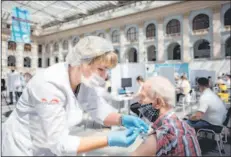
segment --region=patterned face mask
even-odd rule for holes
[[[141,107],[139,109],[140,113],[151,122],[153,123],[154,122],[158,119],[159,115],[159,110],[152,107],[152,104],[147,104],[145,105],[141,105]]]

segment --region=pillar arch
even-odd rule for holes
[[[181,60],[181,55],[182,57],[181,52],[181,47],[178,43],[174,42],[175,43],[171,43],[168,47],[167,52],[167,59],[170,60]]]
[[[194,52],[194,59],[203,58],[210,58],[211,56],[211,49],[209,41],[208,41],[204,39],[199,39],[201,40],[197,40],[194,44],[193,48]]]
[[[133,62],[137,63],[138,61],[138,56],[136,48],[132,47],[133,48],[130,48],[126,51],[125,56],[125,60],[128,60],[128,62]]]

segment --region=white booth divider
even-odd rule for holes
[[[111,78],[112,92],[117,92],[119,88],[120,89],[122,88],[121,85],[121,79],[124,78],[132,78],[132,87],[127,87],[126,90],[136,93],[138,91],[139,87],[139,86],[136,81],[137,76],[141,75],[141,76],[145,78],[145,65],[141,63],[127,63],[125,64],[119,64],[114,68],[111,71]]]

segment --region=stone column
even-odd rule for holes
[[[127,53],[125,51],[127,50],[125,48],[126,38],[124,30],[125,32],[125,26],[121,26],[123,27],[120,27],[120,59],[121,63],[125,63],[126,61],[125,53]]]
[[[183,19],[183,43],[181,51],[182,51],[181,54],[181,60],[184,62],[188,62],[192,59],[190,54],[189,47],[190,43],[189,36],[190,35],[189,32],[189,12],[185,13],[184,12]]]
[[[58,44],[59,46],[59,53],[58,51],[59,62],[63,62],[64,60],[63,53],[62,40],[59,40]]]
[[[32,45],[31,43],[31,52],[32,56],[31,61],[31,68],[35,70],[36,68],[37,70],[38,64],[38,48],[37,43],[33,43]]]
[[[144,46],[144,39],[145,39],[143,27],[144,27],[142,22],[141,24],[140,22],[139,27],[139,36],[138,34],[139,48],[137,56],[138,54],[138,63],[145,63],[147,60],[147,53]]]
[[[163,18],[160,18],[156,21],[158,21],[158,29],[157,27],[158,33],[158,40],[157,38],[158,42],[158,48],[157,57],[157,61],[163,61],[165,60],[164,47],[164,37],[163,22],[164,22]]]
[[[49,56],[50,60],[50,66],[54,64],[55,64],[54,50],[53,47],[54,43],[50,43],[50,52]]]
[[[221,19],[220,18],[221,14],[220,13],[221,7],[220,5],[213,8],[213,17],[212,26],[210,26],[210,28],[212,27],[213,29],[213,43],[210,43],[210,46],[213,47],[213,53],[211,57],[214,59],[216,59],[224,57],[225,54],[222,54],[221,51],[221,36],[220,32],[221,28],[221,22],[220,24]]]
[[[72,52],[73,47],[72,46],[72,38],[70,36],[68,39],[68,50],[67,54]]]
[[[3,68],[6,68],[7,67],[7,63],[8,59],[7,61],[8,56],[7,55],[8,45],[7,41],[2,41],[2,56],[1,63],[3,64],[1,64]]]
[[[46,44],[42,44],[42,68],[46,68],[47,66],[47,65],[46,58],[47,60],[46,55],[46,49],[45,48]]]
[[[24,68],[24,43],[17,43],[16,52],[14,55],[16,58],[16,69],[19,69],[20,70]]]

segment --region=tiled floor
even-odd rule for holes
[[[131,146],[127,148],[112,147],[108,147],[101,149],[100,149],[86,153],[81,154],[79,155],[86,156],[91,156],[95,155],[104,156],[124,156],[128,155],[137,147],[138,147],[142,140],[140,137],[138,137],[134,144]],[[91,120],[88,124],[88,126],[85,130],[83,125],[77,127],[77,126],[72,129],[71,134],[76,135],[83,136],[87,136],[92,135],[90,136],[96,135],[100,136],[107,135],[107,133],[111,130],[107,128],[101,128],[100,125],[96,124],[95,124],[93,128],[93,123]],[[3,100],[1,109],[3,114],[2,117],[2,122],[4,122],[7,118],[3,115],[7,112],[15,108],[15,105],[6,106],[6,104]],[[175,109],[176,114],[181,118],[185,117],[184,116],[184,113],[182,112],[182,108],[178,106],[176,106]],[[204,156],[219,156],[219,153],[213,149],[213,152],[212,150],[202,155]],[[230,156],[231,151],[230,150],[231,145],[229,144],[225,144],[225,154],[222,155],[226,156]],[[191,107],[186,107],[185,112],[186,110],[186,114],[190,113],[196,110],[197,105],[195,105]]]

